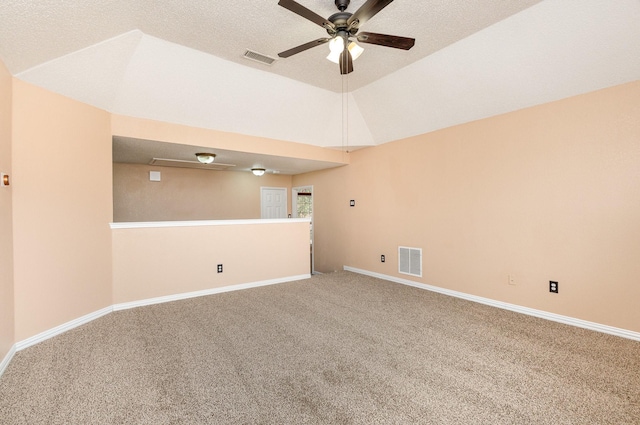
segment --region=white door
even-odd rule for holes
[[[287,218],[287,188],[277,188],[261,187],[261,218],[264,219],[283,218]]]

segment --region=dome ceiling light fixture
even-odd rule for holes
[[[210,164],[214,162],[216,155],[217,154],[207,153],[196,153],[195,155],[199,162],[205,164]]]
[[[278,4],[292,12],[324,28],[329,37],[320,38],[303,44],[277,54],[280,58],[286,58],[319,45],[329,43],[330,51],[327,59],[340,65],[340,74],[344,75],[353,72],[353,62],[365,50],[355,41],[399,49],[408,50],[414,46],[415,42],[414,38],[366,32],[358,33],[360,26],[371,18],[394,0],[367,0],[355,13],[345,12],[351,0],[335,0],[335,4],[339,11],[326,19],[293,0],[280,0]]]
[[[251,170],[254,175],[257,176],[261,176],[265,174],[266,170],[263,168],[252,168]]]

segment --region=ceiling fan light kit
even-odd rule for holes
[[[330,52],[327,59],[337,64],[339,63],[340,56],[344,50],[344,39],[341,37],[334,37],[329,43]]]
[[[355,61],[364,52],[364,48],[363,48],[356,43],[356,42],[353,41],[349,43],[348,48],[353,60]]]
[[[359,27],[394,0],[368,0],[353,14],[345,11],[349,5],[350,0],[335,0],[335,4],[339,11],[326,19],[293,0],[280,0],[278,4],[308,20],[324,28],[330,37],[318,39],[279,53],[279,57],[286,58],[319,45],[329,42],[330,52],[327,59],[340,65],[340,73],[344,75],[353,71],[353,61],[365,50],[354,42],[351,38],[360,42],[401,49],[408,50],[415,44],[415,39],[411,38],[375,33],[358,33]]]

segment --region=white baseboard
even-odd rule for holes
[[[295,276],[260,281],[243,284],[232,285],[204,290],[130,302],[117,304],[107,307],[65,323],[21,341],[14,344],[9,351],[0,364],[0,375],[1,377],[16,352],[41,342],[99,318],[114,311],[167,302],[208,295],[252,288],[306,279],[310,278],[312,274],[304,274]]]
[[[113,304],[113,310],[116,311],[156,304],[215,294],[264,286],[306,279],[310,278],[311,274],[300,275],[287,277],[260,281],[242,284],[231,285],[227,286],[191,292],[177,294],[166,296],[158,297],[123,303]]]
[[[113,311],[112,306],[109,306],[60,325],[48,330],[16,343],[16,351],[19,351],[33,345],[63,333],[79,326],[83,325],[107,314]]]
[[[8,366],[16,351],[16,345],[14,344],[4,358],[0,364],[0,377],[2,376],[5,370]]]
[[[112,312],[142,306],[167,302],[195,297],[240,290],[275,284],[307,279],[311,277],[310,273],[301,275],[292,276],[242,284],[232,285],[204,290],[142,300],[138,301],[116,304],[86,315],[63,324],[16,343],[11,350],[0,364],[0,376],[8,365],[15,352],[31,346],[89,322]]]
[[[344,270],[385,280],[415,287],[463,299],[499,308],[545,319],[582,328],[613,335],[633,340],[640,341],[640,333],[597,323],[530,308],[494,300],[434,286],[365,270],[347,266],[343,266]]]

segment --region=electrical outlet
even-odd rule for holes
[[[559,285],[557,281],[549,281],[549,291],[553,293],[558,293]]]
[[[384,264],[385,260],[385,255],[381,255],[381,262],[383,262]]]
[[[218,264],[217,267],[217,271],[218,273],[222,273],[223,271],[223,266],[222,264]]]

